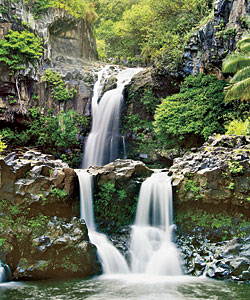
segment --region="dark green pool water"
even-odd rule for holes
[[[122,300],[127,299],[132,300],[161,300],[198,299],[215,300],[219,299],[224,300],[245,300],[250,299],[250,286],[245,284],[241,284],[211,280],[204,278],[196,278],[183,276],[181,277],[150,277],[132,275],[128,276],[103,276],[86,280],[50,281],[22,283],[14,283],[0,284],[0,300],[37,299],[45,299],[62,300],[67,299],[74,300],[78,299],[99,300]]]

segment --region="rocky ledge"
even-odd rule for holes
[[[74,196],[74,184],[76,175],[74,170],[72,169],[65,163],[60,160],[56,160],[50,155],[43,154],[37,151],[30,150],[25,152],[13,152],[4,157],[0,158],[0,200],[23,209],[32,211],[33,215],[40,213],[44,213],[49,216],[54,216],[54,215],[72,218],[72,207],[75,200]]]
[[[38,220],[32,219],[26,224],[18,222],[19,228],[14,227],[4,231],[3,229],[0,230],[1,238],[3,245],[1,246],[0,257],[9,265],[10,269],[13,273],[13,278],[17,280],[37,280],[53,278],[85,277],[94,275],[100,273],[101,267],[97,258],[96,247],[89,242],[88,231],[84,221],[74,218],[69,222],[62,220],[44,218]]]
[[[148,168],[145,164],[139,161],[117,159],[116,161],[101,167],[90,167],[89,172],[93,175],[95,184],[95,218],[101,230],[109,233],[123,225],[129,225],[133,222],[135,215],[139,190],[142,182],[154,172]]]
[[[187,207],[187,205],[203,208],[208,207],[210,211],[213,210],[227,211],[229,213],[236,213],[240,212],[249,218],[250,206],[250,140],[244,136],[214,135],[199,149],[193,149],[193,152],[186,153],[183,157],[174,159],[174,164],[170,169],[170,173],[173,177],[173,185],[176,191],[175,203],[178,208]]]
[[[243,281],[250,283],[250,241],[249,237],[245,238],[240,237],[227,241],[218,242],[214,243],[199,235],[180,236],[177,240],[177,244],[181,254],[183,262],[183,266],[185,274],[197,276],[205,275],[207,277],[223,280],[228,279],[236,281]]]

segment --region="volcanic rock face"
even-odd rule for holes
[[[213,135],[197,152],[188,152],[181,158],[175,158],[173,166],[169,169],[173,177],[173,186],[176,187],[176,205],[180,207],[189,204],[198,207],[202,207],[202,205],[209,205],[215,209],[219,209],[223,208],[229,212],[233,211],[244,211],[245,216],[249,214],[249,210],[250,204],[249,200],[250,190],[250,166],[249,162],[250,154],[250,141],[244,136],[227,136],[225,135],[219,136]]]
[[[185,47],[183,58],[183,70],[186,75],[207,71],[216,74],[221,78],[220,68],[222,60],[225,58],[228,53],[235,50],[236,43],[240,38],[245,29],[245,21],[249,12],[249,5],[247,0],[216,0],[214,6],[214,13],[210,15],[210,20],[196,32],[191,37]]]
[[[55,115],[62,111],[73,110],[81,114],[88,113],[88,102],[92,92],[93,84],[95,77],[93,70],[100,66],[94,62],[97,58],[97,53],[96,46],[91,27],[86,20],[77,20],[62,9],[48,9],[37,18],[34,18],[31,8],[21,1],[16,1],[13,3],[9,0],[1,0],[0,3],[2,10],[0,14],[0,37],[2,38],[8,33],[10,29],[19,31],[27,29],[23,24],[27,24],[29,30],[40,36],[43,40],[44,50],[43,56],[38,63],[34,66],[30,64],[25,66],[25,69],[18,71],[15,76],[10,76],[9,71],[3,63],[0,64],[0,121],[5,122],[18,122],[18,118],[22,120],[30,107],[35,106],[41,106],[45,113],[50,108]],[[45,71],[49,68],[53,71],[57,71],[69,88],[76,87],[77,93],[74,98],[66,102],[62,103],[52,97],[51,92],[44,78]]]
[[[0,259],[9,265],[14,277],[19,280],[34,280],[60,277],[61,278],[78,276],[85,277],[100,273],[100,265],[97,258],[96,247],[89,242],[88,231],[84,221],[73,217],[73,207],[78,204],[77,189],[74,189],[76,176],[75,171],[69,168],[67,164],[60,160],[56,160],[50,155],[46,155],[34,150],[30,150],[23,153],[14,152],[0,159],[0,239],[1,243],[0,254]]]
[[[98,261],[96,251],[96,247],[92,244],[89,241],[87,228],[84,221],[74,218],[69,222],[55,220],[48,222],[47,226],[42,235],[30,237],[26,237],[28,243],[24,249],[13,274],[16,279],[21,280],[36,280],[52,278],[81,277],[85,277],[94,275],[100,273],[101,267]]]
[[[70,169],[67,164],[60,160],[56,160],[50,155],[46,155],[36,151],[28,151],[23,154],[19,154],[14,152],[1,159],[0,160],[0,200],[9,202],[13,205],[16,205],[24,209],[30,208],[31,209],[40,211],[52,216],[57,215],[67,217],[72,217],[72,205],[76,199],[74,199],[74,183],[76,175],[73,169]]]
[[[210,278],[219,279],[231,279],[237,281],[250,281],[250,238],[234,238],[234,239],[222,242],[211,242],[205,238],[198,235],[194,236],[189,235],[180,237],[177,240],[177,245],[182,256],[184,272],[190,275],[200,276],[203,274]]]
[[[95,209],[95,217],[98,224],[101,229],[106,232],[113,232],[113,230],[117,230],[120,226],[132,224],[135,216],[137,202],[137,198],[141,184],[144,180],[152,174],[152,170],[146,167],[144,163],[138,161],[117,159],[116,161],[101,167],[96,166],[88,168],[89,173],[93,175],[94,179],[95,193],[95,201],[94,205]]]

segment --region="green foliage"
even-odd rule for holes
[[[196,208],[192,208],[178,213],[175,220],[177,225],[181,227],[185,231],[191,231],[196,225],[202,228],[204,232],[209,232],[213,229],[220,229],[222,238],[223,241],[229,238],[242,236],[246,236],[247,232],[243,228],[249,228],[250,222],[248,222],[242,217],[244,216],[240,214],[233,217],[226,213],[227,212],[221,213],[208,212],[204,210]],[[235,217],[238,220],[237,225],[234,225],[233,220]],[[234,232],[233,236],[230,236],[229,231],[233,231]]]
[[[132,223],[136,210],[137,199],[129,199],[125,190],[116,188],[114,183],[110,182],[105,182],[100,188],[98,192],[95,197],[95,214],[97,222],[103,223],[105,227],[109,225],[113,227],[114,226],[128,225]]]
[[[226,134],[241,135],[245,135],[245,136],[249,135],[250,131],[250,124],[249,119],[247,119],[244,121],[243,122],[240,118],[239,120],[235,120],[231,121],[227,126],[226,124],[226,130],[227,128]]]
[[[0,153],[5,149],[7,148],[6,144],[2,141],[2,137],[3,138],[1,134],[0,137]]]
[[[31,7],[35,18],[39,18],[39,16],[45,12],[50,8],[58,8],[63,9],[76,18],[82,18],[86,19],[89,23],[91,23],[97,19],[97,15],[95,11],[94,1],[90,0],[73,0],[75,1],[69,0],[25,0],[26,4]]]
[[[10,30],[8,34],[6,35],[4,39],[0,39],[0,61],[6,64],[13,74],[15,70],[24,69],[26,64],[30,63],[34,65],[35,63],[43,53],[42,40],[37,36],[30,32],[25,30],[21,32],[15,31]]]
[[[138,152],[147,153],[154,152],[157,147],[158,142],[155,138],[153,122],[153,118],[157,105],[160,103],[160,99],[156,98],[153,93],[152,89],[148,87],[142,92],[130,92],[127,102],[127,105],[131,104],[134,106],[138,105],[138,101],[140,103],[136,110],[141,113],[133,113],[128,109],[122,122],[121,130],[123,135],[136,136],[136,140],[133,144],[133,152]]]
[[[197,200],[201,199],[200,190],[200,184],[195,182],[191,179],[187,179],[185,182],[185,185],[184,190],[187,192],[192,192],[190,193],[194,194],[195,199]]]
[[[3,13],[1,14],[6,13],[4,14],[8,13],[8,7],[5,6],[1,4],[0,7],[0,13]]]
[[[226,101],[238,100],[237,99],[249,101],[250,99],[250,36],[245,36],[237,43],[238,49],[235,53],[228,55],[223,63],[222,70],[224,73],[228,73],[235,74],[230,81],[230,85],[225,89],[226,93],[225,98]]]
[[[230,183],[228,187],[229,190],[234,190],[235,186],[235,183],[231,182]]]
[[[243,167],[239,162],[235,161],[229,161],[228,163],[228,167],[230,172],[232,175],[233,176],[241,175],[244,174],[244,169]]]
[[[28,220],[28,225],[32,231],[32,234],[35,236],[40,235],[42,233],[48,222],[48,217],[42,214],[40,214],[36,217],[32,217],[32,218]]]
[[[73,99],[77,91],[75,88],[69,89],[67,88],[65,83],[62,79],[61,75],[56,71],[52,72],[49,68],[47,71],[46,69],[45,77],[44,77],[46,81],[49,85],[52,91],[51,94],[54,99],[60,101],[67,101]]]
[[[180,145],[183,139],[191,136],[191,134],[202,137],[207,138],[214,133],[224,133],[225,130],[223,124],[229,111],[223,101],[224,97],[223,90],[225,86],[225,82],[221,80],[219,81],[215,76],[200,74],[197,76],[188,76],[182,85],[179,93],[168,97],[161,102],[156,111],[154,123],[158,139],[166,146],[171,146],[171,144]]]
[[[54,188],[50,190],[50,194],[52,197],[56,197],[58,199],[62,199],[66,197],[68,195],[66,191],[65,193],[65,191],[58,188]]]
[[[202,18],[208,15],[212,5],[212,0],[199,0],[195,1],[191,0],[123,0],[97,0],[96,4],[99,17],[95,25],[97,40],[99,40],[98,45],[102,46],[98,50],[103,58],[116,57],[133,57],[140,54],[145,64],[156,57],[171,61],[171,58],[178,61],[182,50],[184,46],[185,36],[192,28],[198,24]]]
[[[47,111],[47,115],[42,114],[39,109],[34,107],[29,110],[28,119],[25,124],[26,128],[20,132],[16,129],[5,128],[0,131],[4,141],[5,141],[12,146],[39,146],[44,151],[51,153],[58,157],[64,155],[63,159],[73,167],[78,167],[80,158],[81,148],[80,142],[77,137],[79,133],[80,128],[86,132],[89,126],[89,118],[71,111],[67,111],[66,113],[61,113],[57,116],[53,116],[51,111]],[[77,153],[70,152],[67,150],[77,148],[79,149]]]

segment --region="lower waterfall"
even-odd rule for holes
[[[80,218],[85,220],[88,230],[90,240],[97,248],[98,255],[101,262],[104,274],[125,274],[129,273],[129,268],[125,259],[122,255],[112,244],[105,235],[96,231],[93,208],[92,177],[90,173],[83,169],[78,169],[80,170],[76,170],[79,180],[80,186]]]
[[[0,262],[0,283],[4,283],[5,282],[10,281],[12,276],[11,277],[11,272],[9,266],[1,262],[1,259]]]
[[[131,252],[131,268],[129,268],[125,259],[122,255],[112,244],[104,234],[97,232],[94,220],[92,185],[92,175],[85,170],[76,170],[79,179],[80,189],[81,218],[84,219],[88,228],[90,241],[96,245],[98,253],[102,266],[104,274],[125,274],[132,273],[136,274],[167,275],[182,275],[180,259],[177,248],[172,241],[173,215],[171,178],[165,173],[155,173],[142,184],[140,192],[135,224],[132,228],[130,252]]]
[[[141,187],[137,209],[135,224],[133,225],[131,237],[131,269],[132,273],[142,273],[158,275],[182,275],[180,259],[177,248],[172,241],[173,217],[172,198],[172,193],[171,178],[165,173],[161,172],[155,173],[144,181]]]

